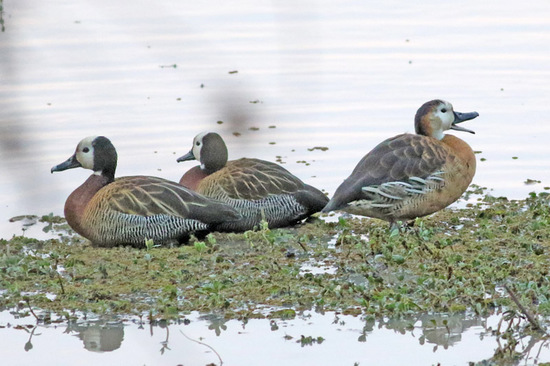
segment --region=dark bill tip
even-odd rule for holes
[[[68,159],[64,162],[51,168],[51,173],[56,172],[63,171],[69,169],[80,167],[81,167],[81,164],[77,161],[75,154]]]

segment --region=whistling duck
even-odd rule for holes
[[[228,152],[225,142],[219,134],[212,132],[203,132],[195,137],[191,151],[176,160],[179,162],[196,159],[200,162],[200,166],[193,167],[183,175],[179,183],[208,197],[224,202],[237,210],[243,219],[221,224],[217,229],[228,231],[243,231],[252,229],[265,219],[270,228],[281,227],[292,225],[321,210],[328,201],[327,196],[317,189],[303,182],[284,168],[277,164],[262,160],[250,158],[228,161]]]
[[[176,183],[160,178],[148,176],[128,176],[115,179],[115,172],[117,164],[117,153],[110,140],[102,136],[86,137],[79,143],[74,154],[66,161],[52,168],[51,173],[79,167],[93,170],[93,174],[69,196],[65,204],[64,212],[67,222],[76,232],[90,240],[94,245],[108,247],[119,245],[130,245],[144,248],[146,239],[152,239],[155,244],[181,242],[187,239],[190,233],[210,230],[222,222],[239,218],[238,214],[233,208],[200,195]]]
[[[457,200],[465,191],[471,182],[476,170],[476,161],[473,151],[467,143],[453,135],[443,134],[447,129],[475,133],[457,124],[475,118],[480,114],[476,112],[466,113],[455,112],[451,103],[441,100],[432,100],[421,106],[415,116],[415,134],[401,134],[382,142],[362,158],[349,177],[339,186],[323,212],[341,210],[354,214],[377,218],[388,221],[393,228],[397,221],[409,220],[431,214],[444,208]]]

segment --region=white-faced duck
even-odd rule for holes
[[[93,170],[93,174],[69,196],[65,204],[64,212],[67,222],[76,232],[90,240],[94,245],[108,247],[119,245],[130,245],[144,248],[146,239],[152,239],[155,244],[162,244],[186,241],[191,232],[200,231],[208,231],[214,229],[220,223],[240,218],[237,212],[227,205],[212,200],[183,187],[177,183],[151,176],[128,176],[115,179],[115,172],[117,164],[117,153],[110,140],[102,136],[84,138],[78,145],[75,152],[67,161],[52,168],[51,173],[79,167]]]
[[[225,142],[219,134],[212,132],[203,132],[195,137],[191,151],[176,161],[198,160],[201,165],[192,168],[184,174],[180,181],[181,185],[188,187],[204,195],[225,203],[235,208],[243,216],[241,220],[223,223],[219,226],[219,230],[232,231],[243,231],[252,229],[265,219],[270,228],[289,226],[294,224],[321,210],[328,203],[328,198],[319,190],[305,183],[278,164],[253,158],[243,158],[236,160],[228,161],[228,152]]]
[[[415,134],[401,134],[384,141],[363,157],[351,174],[337,189],[332,198],[322,212],[341,210],[354,214],[378,218],[388,221],[392,227],[396,227],[396,222],[413,219],[434,213],[446,207],[457,200],[467,189],[475,173],[476,161],[473,151],[467,143],[452,135],[443,133],[449,129],[471,133],[475,133],[457,124],[478,117],[478,112],[464,113],[454,112],[451,103],[441,100],[432,100],[421,106],[415,116]]]

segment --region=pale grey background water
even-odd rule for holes
[[[19,225],[6,223],[11,216],[22,214],[62,214],[65,199],[91,172],[76,170],[50,175],[50,168],[69,157],[81,138],[102,133],[113,141],[119,153],[118,175],[147,174],[177,180],[193,163],[176,164],[175,158],[189,150],[193,136],[202,130],[215,130],[225,135],[231,158],[256,157],[274,161],[280,156],[286,167],[302,179],[332,194],[363,155],[385,138],[413,130],[413,116],[420,104],[437,97],[451,101],[459,112],[479,111],[480,117],[466,124],[477,134],[455,133],[480,152],[474,183],[494,189],[493,193],[519,199],[550,184],[548,122],[550,59],[550,2],[543,0],[521,2],[506,0],[441,2],[434,0],[420,2],[390,1],[277,1],[255,0],[219,1],[3,0],[5,32],[0,33],[0,237],[8,238],[21,231]],[[434,356],[432,347],[421,347],[420,361],[448,359],[450,365],[491,356],[495,343],[479,342],[479,330],[459,341],[447,350],[438,349]],[[158,345],[129,334],[110,357],[156,364],[171,358],[151,355]],[[0,330],[0,337],[14,341],[12,355],[44,360],[63,335],[43,336],[32,351],[25,352],[23,331]],[[344,332],[321,326],[323,331],[306,331],[306,335],[324,336],[327,343],[304,350],[288,344],[301,357],[340,351],[344,346],[333,348],[334,342]],[[356,333],[346,343],[349,358],[368,365],[372,351],[356,341]],[[396,338],[376,338],[376,331],[368,336],[367,347],[380,341],[380,356],[396,356]],[[84,350],[77,340],[66,360],[83,359],[94,363],[97,356]],[[259,354],[249,356],[256,360],[272,357],[258,346]],[[222,334],[218,348],[235,346]],[[541,184],[525,186],[527,178],[541,180]],[[329,151],[307,151],[315,146],[328,147]],[[453,362],[454,354],[468,357]],[[399,358],[384,364],[403,364]],[[253,335],[265,338],[265,330]]]
[[[332,193],[364,154],[382,140],[402,132],[413,132],[413,114],[423,102],[437,97],[452,101],[457,111],[478,111],[481,117],[467,124],[477,135],[457,133],[487,160],[479,163],[474,183],[494,189],[495,194],[521,199],[529,192],[550,185],[547,158],[550,146],[547,142],[550,59],[550,6],[547,1],[474,1],[409,3],[398,1],[247,1],[227,2],[215,1],[70,1],[4,0],[5,32],[0,34],[0,91],[1,165],[0,186],[2,237],[10,237],[19,227],[4,224],[9,217],[21,214],[61,214],[65,197],[90,174],[82,170],[50,175],[50,168],[70,156],[81,137],[101,134],[111,138],[119,153],[118,175],[148,174],[177,180],[193,163],[176,164],[175,158],[189,150],[193,136],[202,130],[215,130],[225,135],[231,158],[258,157],[273,161],[280,155],[287,168],[309,183]],[[526,178],[542,180],[542,185],[524,186]],[[329,147],[329,151],[307,151],[316,146]]]

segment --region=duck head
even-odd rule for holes
[[[51,173],[79,167],[92,170],[97,175],[102,175],[110,179],[108,180],[113,182],[117,163],[117,154],[116,150],[109,139],[103,136],[91,136],[85,138],[79,142],[73,155],[62,163],[51,168]]]
[[[193,146],[188,153],[178,158],[177,162],[192,160],[197,160],[201,163],[200,168],[207,173],[210,174],[222,168],[226,165],[228,158],[228,152],[227,147],[221,136],[219,134],[212,132],[203,132],[194,137]]]
[[[474,131],[458,126],[458,124],[475,118],[480,115],[476,112],[462,113],[454,111],[451,103],[443,100],[432,100],[422,105],[418,110],[415,116],[415,132],[420,135],[430,136],[440,140],[444,137],[444,131],[451,129],[453,130],[467,132],[474,134]]]

